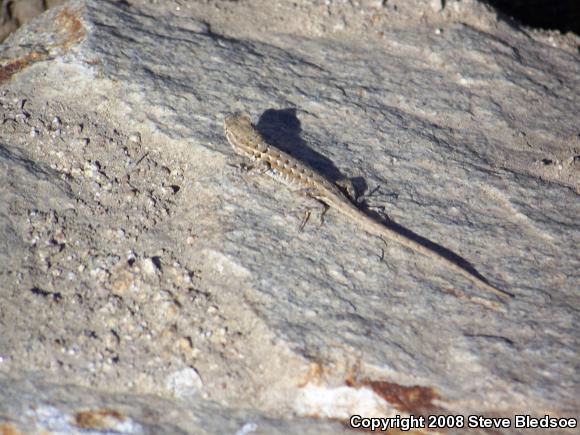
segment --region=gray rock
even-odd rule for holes
[[[430,1],[414,19],[385,5],[350,9],[346,2],[299,4],[283,2],[271,10],[234,2],[199,3],[177,11],[132,3],[85,0],[53,9],[16,32],[1,46],[0,129],[0,369],[0,416],[20,431],[80,432],[77,413],[90,411],[91,430],[145,433],[336,433],[353,413],[371,416],[453,414],[513,417],[517,414],[578,416],[579,305],[578,292],[580,227],[578,131],[580,61],[562,38],[550,47],[545,38],[494,20],[471,1],[434,11]],[[221,130],[225,112],[247,111],[267,140],[299,157],[330,178],[351,177],[366,212],[394,222],[470,264],[490,282],[516,296],[503,303],[422,256],[371,236],[330,209],[320,227],[318,204],[266,177],[241,172]],[[287,10],[287,33],[272,31],[277,14]],[[311,209],[311,219],[301,231],[303,215]]]
[[[4,379],[0,378],[0,399],[2,403],[3,418],[10,416],[0,426],[5,433],[98,434],[205,434],[228,433],[240,435],[252,433],[269,433],[274,434],[297,433],[313,434],[322,433],[342,433],[341,426],[336,423],[305,419],[294,419],[290,421],[270,418],[255,412],[243,412],[223,408],[212,402],[192,399],[182,402],[150,396],[122,394],[115,395],[70,385],[58,385],[45,383],[31,375],[27,380]]]

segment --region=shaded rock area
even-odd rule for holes
[[[525,31],[498,20],[488,8],[476,2],[287,2],[130,2],[77,0],[51,9],[12,34],[0,48],[0,433],[338,433],[349,431],[349,416],[474,415],[509,418],[512,425],[500,433],[521,433],[512,426],[515,414],[578,418],[579,361],[580,171],[580,64],[574,37]],[[226,112],[247,112],[268,141],[308,163],[330,179],[351,178],[362,210],[466,263],[514,298],[501,300],[421,255],[370,235],[331,208],[320,225],[321,205],[261,174],[244,171],[224,137],[222,123]],[[418,428],[408,433],[479,433],[479,428]]]
[[[537,28],[550,29],[554,29],[564,32],[570,31],[580,35],[580,3],[574,0],[562,0],[558,1],[544,0],[486,0],[491,4],[506,14],[515,18],[525,25]]]

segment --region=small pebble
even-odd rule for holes
[[[91,178],[95,177],[98,174],[99,168],[96,164],[89,161],[86,161],[84,165],[83,172],[86,177]]]
[[[443,0],[431,0],[430,3],[432,10],[436,12],[441,12],[444,8],[445,4]]]
[[[157,272],[157,268],[155,264],[151,258],[146,258],[141,261],[141,268],[146,275],[153,275]]]
[[[90,142],[91,141],[87,138],[76,138],[71,141],[71,147],[76,148],[85,148]]]
[[[141,143],[141,137],[140,133],[131,133],[129,136],[129,140],[134,143]]]
[[[26,112],[19,112],[15,117],[18,122],[23,122],[29,119],[30,115]]]
[[[52,121],[52,127],[55,129],[60,128],[62,124],[61,119],[57,116],[55,116]]]
[[[165,382],[166,388],[170,391],[177,397],[183,398],[190,397],[200,392],[203,387],[203,382],[198,372],[194,368],[188,367],[178,371],[174,371],[167,376]]]

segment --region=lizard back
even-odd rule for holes
[[[224,121],[224,129],[226,137],[236,153],[250,159],[257,164],[263,167],[268,175],[282,182],[290,187],[309,190],[312,196],[325,200],[330,196],[337,196],[345,201],[350,202],[337,187],[306,164],[298,160],[286,152],[268,145],[252,124],[250,118],[244,115],[227,115]]]

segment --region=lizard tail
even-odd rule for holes
[[[491,284],[484,278],[476,275],[477,272],[471,272],[438,252],[414,240],[407,237],[377,221],[371,217],[365,214],[353,204],[348,208],[335,207],[354,220],[363,220],[367,231],[377,236],[386,238],[394,241],[412,250],[437,261],[447,268],[460,274],[482,289],[503,297],[513,298],[514,295]]]

